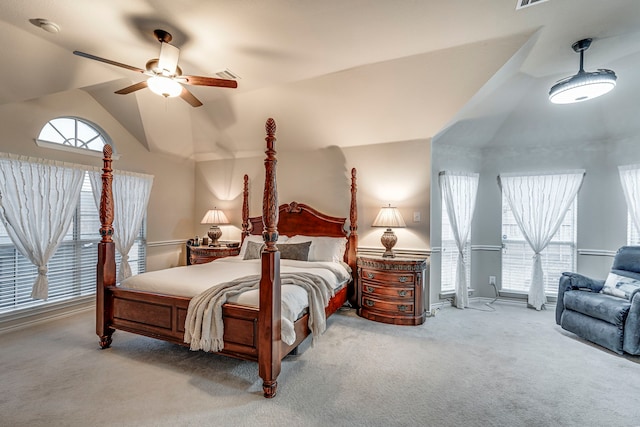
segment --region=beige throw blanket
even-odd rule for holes
[[[225,283],[213,287],[192,298],[189,305],[185,325],[184,342],[190,344],[190,349],[216,352],[223,349],[223,333],[222,306],[230,297],[249,290],[259,288],[260,276],[253,275],[244,277]],[[326,320],[325,309],[330,299],[334,294],[331,284],[321,277],[310,273],[281,273],[281,285],[298,285],[307,291],[309,306],[309,318],[308,325],[312,333],[314,341],[326,328]],[[287,344],[292,344],[295,340],[295,332],[292,327],[283,327],[289,322],[282,322],[283,326],[280,338]]]

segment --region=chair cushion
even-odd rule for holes
[[[571,290],[564,293],[563,302],[566,309],[572,310],[588,316],[596,318],[615,325],[622,328],[630,308],[630,302],[624,299],[605,294],[588,292],[577,290]]]
[[[634,278],[610,272],[606,280],[602,289],[602,293],[625,299],[630,301],[634,294],[640,290],[640,281]]]

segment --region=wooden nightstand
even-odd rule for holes
[[[427,259],[399,258],[387,258],[372,256],[359,256],[357,260],[358,280],[357,287],[358,315],[371,320],[398,325],[420,325],[426,320],[426,314],[424,306],[425,292],[425,279],[427,264]]]
[[[188,242],[186,246],[187,258],[187,265],[200,264],[207,263],[219,258],[238,255],[240,252],[240,247],[229,248],[223,244],[219,247],[207,246],[193,246]]]

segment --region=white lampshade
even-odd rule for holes
[[[374,221],[372,225],[373,227],[377,227],[396,228],[407,227],[398,209],[389,205],[386,207],[382,207],[380,211]]]
[[[175,97],[181,94],[182,90],[181,84],[174,80],[170,78],[161,76],[154,76],[147,79],[147,84],[150,90],[155,93],[161,96],[168,97]]]
[[[202,219],[200,224],[212,224],[216,225],[229,224],[229,222],[226,216],[223,211],[216,208],[208,210]]]

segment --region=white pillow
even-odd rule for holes
[[[640,290],[640,282],[635,279],[623,276],[610,272],[605,282],[602,293],[630,300],[633,295]]]
[[[344,255],[346,248],[347,241],[346,237],[316,237],[300,235],[292,236],[288,241],[288,243],[299,243],[311,241],[308,260],[311,261],[323,261],[342,262],[344,259]]]
[[[248,235],[243,241],[240,251],[239,256],[243,260],[247,249],[248,243],[250,241],[263,243],[264,241],[262,235]],[[288,240],[288,236],[283,235],[279,235],[277,243],[283,243]]]

